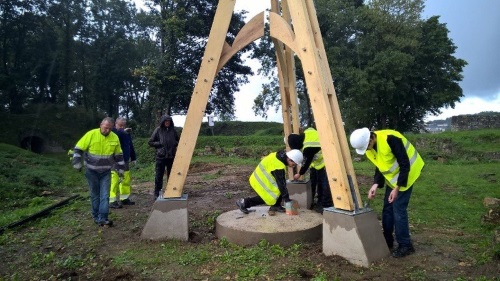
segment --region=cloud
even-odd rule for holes
[[[464,79],[460,84],[464,92],[464,98],[456,105],[455,109],[447,108],[442,109],[442,114],[438,116],[427,117],[426,121],[441,119],[464,114],[473,114],[488,111],[500,111],[500,81],[498,74],[500,70],[500,18],[497,13],[500,9],[500,1],[494,0],[453,0],[453,4],[442,0],[425,0],[426,8],[423,16],[428,17],[436,15],[440,16],[440,22],[445,23],[450,32],[449,36],[457,47],[455,57],[466,60],[468,64],[463,71]],[[239,92],[235,94],[236,120],[241,121],[264,121],[265,119],[254,114],[252,109],[253,101],[259,92],[264,78],[256,75],[249,78],[250,83],[242,86]],[[236,0],[235,11],[245,10],[249,12],[246,16],[246,21],[250,20],[255,14],[270,8],[270,3],[266,0]],[[282,122],[281,110],[275,113],[274,108],[268,111],[269,117],[266,121]],[[174,116],[174,121],[177,126],[184,124],[185,116]],[[248,60],[248,64],[256,71],[255,61]]]
[[[455,109],[449,108],[444,108],[441,115],[437,116],[430,116],[425,119],[425,121],[442,120],[453,116],[471,114],[475,114],[488,111],[492,112],[496,112],[500,111],[500,92],[499,90],[495,96],[490,96],[486,99],[478,97],[466,97],[462,99],[460,103],[456,104]]]
[[[449,1],[435,0],[427,0],[424,16],[428,17],[436,15],[440,15],[440,22],[445,23],[449,31],[449,36],[457,47],[456,57],[466,60],[468,63],[463,72],[464,78],[460,84],[466,97],[482,97],[486,99],[494,99],[500,88],[500,81],[498,73],[500,73],[500,18],[497,13],[500,11],[500,1],[484,0],[478,0],[474,1],[466,0],[454,0],[452,6]]]

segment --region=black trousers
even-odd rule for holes
[[[254,206],[262,205],[266,205],[265,201],[259,196],[257,194],[257,196],[245,198],[245,208],[250,208]],[[282,200],[282,196],[281,195],[277,198],[277,202],[272,206],[281,206]]]
[[[320,203],[322,199],[322,192],[321,183],[320,181],[318,185],[318,174],[316,169],[312,168],[309,169],[310,174],[310,178],[312,193],[312,198],[314,203],[314,199],[316,196],[318,199],[318,201],[316,202]],[[317,192],[317,197],[316,195],[316,190]]]
[[[326,170],[327,169],[324,168],[317,170],[317,175],[318,185],[317,189],[318,193],[318,205],[320,205],[324,208],[333,207],[333,201],[331,192],[327,176]]]
[[[172,158],[167,158],[165,159],[156,159],[155,172],[155,187],[154,194],[155,198],[159,196],[159,194],[163,187],[163,176],[165,172],[165,168],[167,172],[167,179],[168,181],[169,177],[173,164],[174,159]]]

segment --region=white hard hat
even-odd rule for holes
[[[353,148],[355,148],[357,153],[361,155],[364,155],[367,149],[369,143],[370,137],[370,133],[369,129],[365,127],[366,128],[357,129],[351,134],[350,139],[350,143]]]
[[[296,149],[292,149],[286,153],[287,157],[291,159],[295,163],[300,165],[302,163],[303,159],[303,155],[301,151]]]

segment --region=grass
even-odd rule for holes
[[[57,280],[69,279],[62,273],[74,270],[82,266],[90,267],[94,275],[105,271],[108,263],[124,271],[132,271],[145,279],[158,275],[164,280],[193,280],[197,279],[226,280],[295,280],[306,276],[310,280],[341,280],[326,265],[320,266],[304,256],[308,247],[297,243],[287,248],[261,241],[257,246],[242,247],[221,239],[208,244],[198,244],[173,241],[151,244],[138,242],[134,247],[106,256],[96,255],[96,251],[104,242],[103,233],[96,233],[79,255],[68,254],[62,249],[49,248],[45,243],[46,238],[51,236],[54,227],[68,230],[60,241],[68,248],[82,247],[75,241],[85,227],[81,222],[81,210],[88,210],[88,200],[77,200],[71,204],[55,210],[50,215],[29,224],[37,227],[35,232],[28,228],[20,237],[15,229],[7,231],[0,235],[0,246],[3,253],[16,253],[15,245],[23,243],[46,250],[27,255],[24,262],[28,269]],[[493,257],[500,254],[500,248],[492,246],[492,234],[500,226],[482,223],[481,218],[487,211],[481,201],[486,197],[500,198],[498,160],[476,161],[467,161],[473,153],[499,153],[498,131],[473,132],[454,134],[432,135],[437,141],[418,139],[418,142],[439,142],[439,138],[446,138],[464,153],[449,156],[445,162],[434,161],[429,155],[447,155],[439,151],[423,148],[426,165],[422,176],[415,185],[409,209],[413,233],[425,232],[428,228],[443,234],[439,241],[456,245],[463,253],[463,261],[475,267],[494,262]],[[0,226],[6,225],[36,212],[75,193],[88,197],[84,177],[72,169],[64,155],[40,156],[8,145],[0,144],[0,196],[6,200],[0,207]],[[221,163],[239,165],[257,165],[259,156],[245,157],[218,155],[204,155],[198,149],[191,163]],[[137,182],[150,181],[154,178],[154,163],[149,154],[140,158],[137,165],[132,167],[134,178]],[[404,279],[410,280],[427,280],[432,274],[432,269],[410,268]],[[198,220],[189,222],[212,228],[220,211],[215,210],[204,214]],[[365,160],[353,163],[358,176],[373,176],[373,166]],[[370,205],[380,215],[382,204],[382,190],[378,191],[376,199]],[[26,277],[22,271],[6,276],[0,276],[0,280],[22,280]],[[205,180],[216,179],[222,174],[221,169],[218,173],[206,175]],[[138,145],[146,154],[152,151],[139,141]],[[58,268],[61,275],[54,275],[45,268]],[[360,194],[366,195],[369,186],[360,186]],[[495,280],[480,276],[474,280]],[[361,275],[365,271],[378,269],[359,269]],[[476,147],[478,142],[485,143],[481,148]],[[89,272],[88,279],[96,277]],[[472,280],[466,277],[455,280]],[[224,195],[228,198],[233,196],[228,193]],[[414,136],[422,139],[427,136]]]

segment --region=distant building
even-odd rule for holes
[[[438,133],[446,131],[449,131],[451,127],[450,124],[450,118],[445,119],[447,120],[438,120],[427,122],[425,124],[425,131],[429,133]]]
[[[500,112],[485,112],[479,114],[469,115],[465,115],[453,116],[451,119],[451,131],[462,131],[466,130],[487,129],[500,129]]]
[[[445,120],[437,120],[426,122],[424,127],[426,132],[431,133],[438,133],[446,131],[460,131],[482,129],[500,129],[500,112],[481,112],[481,113],[470,115],[462,115],[454,116]]]

